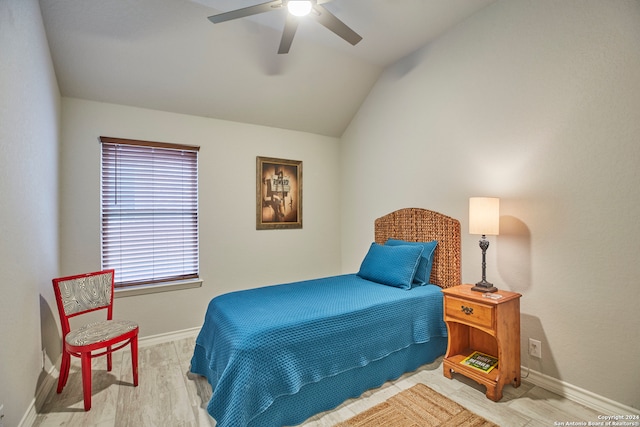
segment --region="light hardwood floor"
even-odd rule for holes
[[[38,407],[38,414],[34,426],[96,426],[169,427],[180,426],[207,427],[216,425],[208,416],[205,408],[212,391],[205,379],[188,373],[195,337],[139,348],[139,387],[132,387],[130,356],[129,350],[122,350],[114,354],[114,368],[107,373],[105,360],[94,360],[92,399],[92,408],[88,413],[83,410],[81,379],[77,357],[73,362],[67,385],[61,394],[57,394],[54,387]],[[485,398],[484,387],[456,374],[452,381],[442,375],[442,358],[435,362],[387,383],[381,387],[367,392],[357,399],[349,400],[334,410],[319,414],[306,421],[303,427],[329,427],[360,412],[419,382],[423,383],[480,415],[501,426],[513,427],[522,426],[535,427],[560,425],[555,423],[598,421],[598,412],[523,381],[520,387],[505,386],[503,399],[496,403]]]

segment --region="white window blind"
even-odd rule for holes
[[[198,210],[198,147],[101,137],[102,150],[101,197],[102,269],[115,269],[116,286],[121,287],[197,278],[199,273]]]

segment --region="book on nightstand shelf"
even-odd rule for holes
[[[498,364],[498,359],[494,357],[478,351],[474,351],[473,353],[461,361],[460,363],[479,370],[483,372],[488,373],[495,368]]]

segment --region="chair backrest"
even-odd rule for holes
[[[89,312],[103,309],[107,309],[107,319],[112,320],[112,313],[114,282],[115,271],[113,269],[52,279],[57,304],[64,335],[70,330],[69,325],[68,318]]]

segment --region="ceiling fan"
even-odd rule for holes
[[[288,9],[284,29],[278,51],[278,54],[285,54],[289,52],[292,42],[298,26],[299,17],[306,16],[310,16],[322,25],[330,30],[354,46],[363,38],[345,24],[321,4],[331,0],[275,0],[231,11],[211,16],[207,18],[215,24],[235,19],[275,10]]]

